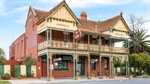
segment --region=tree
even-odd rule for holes
[[[5,57],[5,53],[3,49],[1,47],[0,50],[0,65],[4,64],[5,59],[6,61]]]
[[[136,53],[145,52],[150,54],[150,45],[149,47],[150,43],[150,40],[148,40],[146,39],[150,37],[150,35],[146,35],[147,32],[146,31],[148,30],[144,29],[144,21],[142,17],[138,17],[140,18],[133,16],[135,15],[130,15],[130,17],[129,22],[131,26],[130,27],[131,31],[130,32],[130,41],[129,45],[130,45],[129,49],[131,54],[134,53]]]
[[[24,61],[25,64],[28,65],[35,65],[36,63],[36,62],[35,58],[30,57],[32,56],[27,56],[25,60]]]
[[[1,56],[5,57],[5,53],[3,49],[1,47],[0,50],[0,56]]]
[[[140,70],[141,73],[142,71],[142,70],[146,73],[150,75],[150,56],[148,54],[144,53],[140,53],[138,54],[131,54],[130,57],[129,62],[130,60],[130,66],[135,68],[136,69]]]
[[[122,59],[123,58],[118,58],[116,57],[113,59],[114,63],[114,67],[124,67],[125,65],[125,64]]]

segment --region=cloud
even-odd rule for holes
[[[112,5],[122,5],[127,4],[132,2],[134,0],[81,0],[83,1],[79,0],[66,0],[67,4],[68,3],[70,7],[75,8],[79,8],[92,7],[99,6]]]
[[[0,7],[1,9],[4,5],[5,0],[0,0]]]
[[[149,19],[146,23],[145,21],[144,27],[149,30],[150,33],[150,21]]]
[[[150,3],[150,0],[140,0],[144,3]]]
[[[112,5],[122,5],[127,4],[133,2],[133,0],[66,0],[67,4],[72,8],[83,8],[88,7],[86,8],[99,6]],[[62,1],[63,0],[52,0],[54,1],[50,0],[38,0],[36,4],[40,5],[38,4],[46,6],[49,7],[47,6],[52,6],[52,7],[56,5]]]
[[[22,17],[13,21],[14,22],[20,24],[25,24],[26,18],[26,16]]]
[[[20,7],[10,10],[12,11],[8,11],[4,10],[2,13],[3,16],[6,16],[11,14],[20,12],[25,11],[27,11],[28,7],[29,6],[22,6],[24,7]]]

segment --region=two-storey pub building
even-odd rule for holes
[[[61,77],[71,77],[76,78],[78,75],[90,77],[91,73],[92,75],[101,77],[103,75],[109,76],[113,76],[114,69],[113,60],[114,57],[124,57],[126,60],[126,65],[128,65],[128,46],[122,47],[119,48],[114,45],[116,42],[120,42],[124,41],[124,42],[128,43],[129,35],[128,35],[130,30],[129,29],[121,13],[116,16],[113,17],[104,21],[92,21],[87,19],[87,15],[85,11],[81,12],[80,18],[77,18],[75,14],[73,12],[69,7],[65,0],[63,0],[63,1],[49,11],[45,11],[36,9],[30,6],[28,12],[27,19],[25,25],[25,32],[17,39],[11,44],[10,49],[10,60],[14,60],[23,61],[26,56],[31,56],[36,59],[36,66],[37,70],[36,73],[38,78],[43,77],[56,77],[54,78]],[[82,35],[79,41],[75,41],[75,31],[79,30]]]

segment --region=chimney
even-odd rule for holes
[[[82,20],[87,20],[87,15],[85,11],[82,11],[80,16]]]

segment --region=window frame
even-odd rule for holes
[[[109,70],[109,60],[110,59],[106,58],[104,60],[104,68],[105,70]],[[107,66],[107,67],[106,68],[106,66]]]
[[[96,62],[92,63],[91,64],[91,70],[96,70]],[[91,59],[96,59],[96,56],[91,56]]]
[[[68,70],[68,61],[66,60],[62,60],[60,61],[55,61],[54,64],[54,70]],[[55,63],[59,63],[57,65],[57,67],[56,69]],[[65,66],[65,62],[66,64],[66,68],[64,68]],[[62,66],[64,67],[59,67]]]
[[[95,62],[91,64],[91,70],[96,70],[96,62]]]

